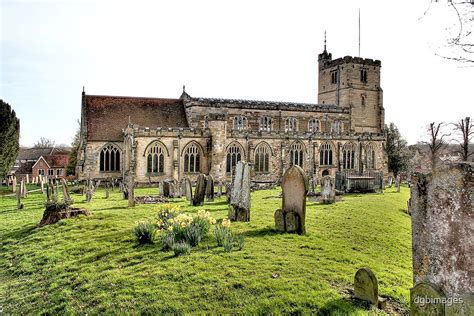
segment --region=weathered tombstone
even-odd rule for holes
[[[128,206],[130,207],[134,207],[135,205],[134,193],[134,189],[135,185],[133,176],[129,176],[128,187]]]
[[[324,176],[321,181],[321,202],[325,204],[328,204],[335,203],[335,182],[334,180],[331,176],[327,175],[329,176]]]
[[[442,292],[436,285],[428,283],[421,282],[414,286],[410,291],[410,315],[416,316],[429,315],[438,315],[442,316],[446,315],[445,310],[445,305],[438,303],[432,303],[438,300],[440,301],[446,299],[445,295]]]
[[[164,196],[164,181],[159,181],[159,196]]]
[[[61,180],[61,183],[63,191],[63,200],[68,203],[69,203],[73,200],[70,197],[69,190],[65,179],[63,177]]]
[[[305,234],[305,228],[306,197],[308,189],[308,180],[302,168],[296,165],[292,165],[284,174],[281,186],[282,186],[282,209],[277,210],[274,215],[275,221],[275,226],[277,230],[281,230],[281,222],[283,222],[284,231],[288,232],[292,232],[294,231],[299,234]]]
[[[412,222],[412,243],[413,281],[414,287],[411,293],[411,302],[415,299],[413,291],[421,284],[427,284],[436,289],[433,295],[442,295],[450,299],[463,299],[452,305],[445,304],[446,314],[473,315],[474,303],[473,295],[474,291],[472,256],[474,252],[474,222],[473,217],[474,195],[474,163],[456,163],[435,170],[433,173],[426,175],[419,173],[414,174],[411,179],[411,197],[409,206]]]
[[[163,191],[162,195],[167,198],[171,197],[171,191],[170,193],[171,189],[170,186],[171,186],[170,182],[166,181],[163,181]]]
[[[221,197],[222,195],[222,194],[223,190],[222,192],[223,185],[221,181],[219,181],[217,185],[217,197]]]
[[[109,182],[106,182],[105,187],[105,199],[108,199],[109,197]]]
[[[393,183],[393,176],[389,175],[388,178],[388,187],[391,188]]]
[[[168,187],[169,193],[168,191],[169,196],[167,197],[176,197],[177,192],[174,182],[168,182],[169,186]]]
[[[193,197],[193,206],[201,206],[204,204],[205,192],[206,181],[206,177],[204,174],[200,174],[197,179],[196,187],[195,189],[195,193]]]
[[[355,275],[354,280],[354,293],[355,297],[362,300],[367,301],[372,304],[377,305],[378,303],[378,283],[377,279],[369,267],[365,267],[358,270]]]
[[[23,198],[25,198],[26,194],[25,193],[25,188],[26,188],[25,184],[25,180],[26,179],[22,178],[20,184],[20,196]]]
[[[17,187],[17,180],[15,176],[14,176],[12,180],[12,191],[14,194],[17,190],[16,185]]]
[[[398,175],[395,180],[396,191],[399,192],[400,192],[400,178]]]
[[[251,184],[250,179],[250,164],[239,161],[235,168],[235,173],[230,201],[228,218],[232,221],[250,221],[250,214],[251,200],[250,195],[251,191],[250,188]]]
[[[316,179],[312,177],[312,178],[309,179],[309,188],[308,195],[313,196],[315,193]]]
[[[87,182],[86,197],[86,202],[91,202],[93,195],[94,191],[93,186],[94,188],[93,181],[89,179]]]
[[[209,175],[208,177],[207,175],[206,187],[205,192],[207,201],[213,201],[214,199],[214,181],[211,175]]]
[[[23,204],[21,202],[21,193],[19,189],[16,193],[17,203],[17,209],[23,209]]]
[[[29,184],[30,183],[29,174],[26,174],[26,184]]]
[[[42,177],[40,177],[40,185],[42,194],[44,194],[44,182]]]
[[[185,178],[184,180],[185,186],[185,191],[186,198],[188,201],[192,201],[193,197],[192,190],[192,186],[191,182],[189,178]]]

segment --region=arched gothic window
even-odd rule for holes
[[[351,143],[346,143],[343,147],[342,152],[343,158],[342,156],[343,169],[354,169],[355,165],[355,154],[354,145]]]
[[[120,150],[115,146],[111,144],[109,144],[102,149],[100,153],[100,171],[103,172],[120,171]]]
[[[240,130],[244,130],[246,128],[247,124],[247,118],[244,116],[235,116],[234,119],[233,123],[234,129]]]
[[[304,161],[304,151],[303,146],[300,142],[297,142],[293,143],[290,149],[290,164],[293,165],[297,165],[301,167],[303,167]]]
[[[311,119],[308,123],[308,130],[311,132],[320,132],[320,121],[317,119]]]
[[[270,117],[265,116],[260,118],[260,125],[259,129],[262,131],[271,131],[272,127],[272,118]]]
[[[164,171],[164,167],[165,155],[166,151],[162,144],[158,142],[154,142],[151,146],[149,146],[147,153],[147,172],[150,173],[163,173]]]
[[[330,144],[328,143],[326,143],[322,145],[320,149],[320,165],[324,166],[333,164],[333,161],[332,156],[333,156],[332,152],[332,148]]]
[[[262,144],[258,145],[255,151],[255,171],[258,173],[264,173],[269,172],[269,167],[271,150],[269,146],[265,143],[260,143]]]
[[[285,119],[285,132],[290,131],[297,131],[298,129],[298,122],[296,118],[292,117]]]
[[[201,168],[200,165],[201,151],[199,147],[196,143],[192,143],[186,147],[184,155],[184,172],[187,173],[193,173],[200,172]]]
[[[336,133],[338,134],[342,132],[342,122],[340,120],[336,120],[332,123],[331,127],[331,131],[332,133]]]
[[[375,151],[372,144],[368,144],[366,147],[366,168],[369,169],[375,169]]]
[[[226,171],[227,173],[231,173],[234,167],[236,166],[237,162],[241,161],[242,155],[241,151],[241,147],[238,144],[234,143],[233,144],[229,146],[227,150],[226,165]]]

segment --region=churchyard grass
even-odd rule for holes
[[[103,189],[99,189],[90,203],[83,202],[85,196],[71,194],[76,206],[93,211],[91,216],[62,220],[55,224],[37,228],[44,209],[41,192],[33,192],[23,201],[25,209],[17,210],[15,197],[0,196],[0,310],[7,314],[68,313],[92,314],[111,313],[190,313],[195,312],[220,313],[277,313],[366,314],[380,311],[368,309],[350,298],[355,272],[364,265],[370,267],[378,279],[380,296],[389,297],[389,305],[397,307],[406,312],[412,283],[411,237],[410,218],[406,213],[409,189],[403,186],[401,193],[396,193],[395,188],[388,188],[384,194],[359,194],[345,195],[342,201],[332,204],[321,205],[308,200],[306,212],[306,234],[302,236],[295,234],[277,233],[274,229],[274,211],[281,207],[280,188],[253,192],[250,222],[232,222],[232,233],[244,235],[245,247],[226,253],[222,247],[217,247],[213,231],[188,255],[175,257],[173,252],[161,252],[160,232],[156,235],[154,244],[138,245],[132,233],[133,228],[139,220],[156,222],[157,205],[137,205],[132,209],[117,190],[106,200]],[[185,213],[194,214],[201,209],[207,209],[215,219],[227,218],[228,208],[224,196],[194,208],[183,198],[173,200]],[[137,188],[134,195],[156,194],[156,188]]]

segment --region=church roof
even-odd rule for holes
[[[245,108],[255,109],[270,110],[302,111],[345,111],[342,107],[332,104],[318,104],[294,102],[270,101],[255,100],[235,99],[189,97],[186,103],[187,106],[200,106]]]
[[[188,127],[182,99],[176,99],[151,98],[141,97],[104,96],[94,95],[84,95],[85,101],[85,117],[87,124],[87,134],[88,140],[103,141],[123,141],[123,136],[122,129],[126,127],[129,121],[140,126],[152,128],[184,127]]]

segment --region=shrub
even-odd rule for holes
[[[232,233],[231,234],[229,230],[229,233],[225,235],[224,239],[223,240],[222,245],[224,249],[225,252],[230,252],[232,251],[234,239]]]
[[[225,218],[222,222],[216,225],[214,231],[215,236],[216,240],[218,246],[223,246],[224,243],[227,236],[231,234],[230,227],[230,220],[226,219]]]
[[[189,255],[191,251],[191,247],[188,243],[184,241],[180,241],[173,244],[172,249],[174,252],[175,256],[185,255]]]
[[[191,224],[189,227],[187,227],[183,230],[185,241],[189,243],[192,247],[195,247],[199,245],[199,243],[203,237],[204,236],[199,226]]]
[[[245,244],[244,235],[242,234],[238,234],[240,235],[237,235],[235,239],[236,239],[236,243],[237,243],[238,250],[242,250]]]
[[[162,230],[166,230],[170,226],[173,219],[178,215],[179,211],[179,207],[172,206],[171,204],[165,204],[158,206],[157,221],[157,225],[158,229]]]
[[[170,251],[175,243],[175,235],[173,231],[171,230],[169,231],[165,231],[160,237],[162,244],[162,250],[164,251]]]
[[[153,224],[142,221],[139,221],[135,227],[133,229],[133,234],[137,240],[139,244],[153,243],[153,239],[155,234],[155,227]]]
[[[63,201],[51,200],[53,201],[46,201],[44,204],[46,213],[47,212],[58,212],[66,210],[71,204],[71,201],[67,200]]]

